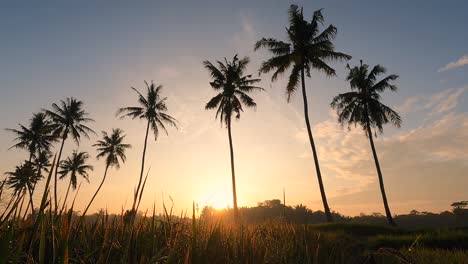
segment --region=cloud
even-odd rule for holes
[[[457,88],[451,88],[445,89],[439,92],[432,95],[418,96],[414,96],[406,99],[404,103],[395,109],[403,115],[408,113],[426,110],[428,113],[426,118],[430,118],[439,115],[447,113],[455,109],[458,104],[459,98],[468,90],[468,86]]]
[[[438,72],[443,72],[452,69],[458,68],[468,64],[468,55],[465,55],[463,56],[457,60],[449,63],[443,67],[439,69],[438,68]]]
[[[232,43],[234,44],[235,48],[244,52],[249,52],[251,53],[253,49],[253,44],[251,43],[254,43],[256,39],[256,32],[254,26],[254,24],[250,15],[244,12],[240,12],[240,21],[241,29],[239,32],[235,33],[232,39]]]
[[[468,186],[468,151],[468,113],[458,113],[454,111],[460,97],[467,88],[463,87],[456,89],[447,89],[432,95],[409,98],[401,108],[409,110],[419,109],[436,116],[424,124],[409,131],[401,131],[390,136],[382,135],[375,139],[377,152],[383,173],[388,198],[395,213],[404,212],[413,206],[428,207],[421,202],[429,203],[433,201],[435,206],[433,210],[444,210],[449,207],[449,203],[463,198],[468,194],[464,186]],[[363,204],[381,200],[375,166],[370,147],[370,143],[361,128],[342,128],[336,121],[336,115],[330,112],[330,117],[314,126],[313,131],[321,167],[329,197],[335,210],[342,210],[356,213],[360,211],[369,211],[358,207],[352,208],[342,203],[345,199],[349,203]],[[304,153],[310,152],[306,129],[298,129],[294,138],[304,144]],[[376,211],[384,211],[378,203],[374,203]],[[310,156],[303,155],[303,157],[310,159]]]

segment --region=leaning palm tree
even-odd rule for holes
[[[237,223],[238,219],[238,213],[235,176],[234,154],[231,130],[232,117],[239,119],[244,105],[248,107],[256,107],[256,102],[247,94],[251,92],[264,90],[263,89],[253,85],[261,80],[259,79],[252,79],[252,75],[243,75],[249,60],[248,56],[239,60],[236,54],[231,62],[225,59],[224,63],[217,60],[218,68],[209,61],[204,61],[203,64],[210,74],[213,80],[210,84],[213,89],[218,92],[205,106],[206,110],[217,109],[216,118],[220,117],[220,122],[225,124],[228,130],[228,134],[230,150],[233,197],[234,214],[234,218]]]
[[[382,174],[373,139],[373,130],[377,130],[382,133],[384,124],[390,123],[398,127],[401,125],[401,118],[397,112],[380,102],[381,97],[380,94],[386,90],[396,91],[397,87],[389,82],[398,79],[398,75],[390,75],[377,82],[377,76],[386,72],[384,67],[377,65],[369,72],[369,66],[361,63],[362,65],[350,68],[348,64],[349,73],[346,79],[350,82],[351,92],[340,94],[333,99],[331,106],[337,110],[338,120],[342,125],[347,124],[351,126],[352,124],[361,126],[369,139],[375,163],[385,210],[387,219],[390,225],[395,225],[389,207],[385,191]]]
[[[147,123],[142,156],[141,169],[138,184],[134,194],[134,199],[132,207],[132,213],[135,209],[137,199],[140,195],[140,191],[143,177],[148,136],[151,127],[155,140],[157,140],[161,129],[168,135],[166,125],[170,125],[177,128],[176,119],[166,113],[168,109],[166,103],[167,97],[161,97],[162,85],[156,86],[152,81],[150,85],[145,81],[146,89],[147,87],[146,97],[133,87],[131,88],[138,94],[138,106],[120,108],[117,112],[117,116],[123,117],[130,117],[133,119],[145,119]]]
[[[274,81],[289,68],[292,68],[286,88],[287,100],[288,102],[296,90],[300,79],[301,83],[305,121],[310,144],[312,150],[319,186],[327,221],[332,222],[332,216],[328,204],[323,183],[316,149],[309,120],[308,106],[305,83],[305,76],[310,77],[311,68],[325,73],[328,76],[336,76],[335,70],[326,63],[332,61],[347,60],[351,58],[349,55],[335,51],[332,41],[335,37],[337,33],[337,28],[331,25],[321,32],[319,30],[319,25],[323,25],[324,19],[320,10],[314,12],[311,22],[304,21],[302,9],[295,5],[291,5],[289,12],[289,28],[287,28],[287,33],[288,41],[286,42],[270,38],[263,38],[255,44],[255,50],[264,47],[268,49],[273,55],[273,57],[262,63],[258,73],[266,73],[274,70],[271,81]]]
[[[60,150],[59,150],[54,176],[54,196],[55,212],[58,208],[57,191],[57,177],[58,169],[61,163],[61,156],[64,144],[70,134],[77,144],[79,144],[82,135],[88,138],[90,133],[95,133],[92,129],[84,124],[95,120],[88,118],[89,114],[83,110],[83,102],[72,97],[65,100],[66,101],[61,100],[60,105],[52,104],[52,110],[45,110],[46,114],[50,116],[52,120],[54,128],[54,134],[62,139]]]
[[[31,162],[34,156],[39,152],[44,150],[49,151],[52,145],[52,143],[56,141],[56,138],[52,132],[53,128],[52,124],[45,113],[41,112],[34,114],[30,121],[29,127],[26,127],[20,124],[19,123],[20,129],[6,129],[12,132],[16,135],[15,141],[17,143],[10,148],[20,148],[28,150],[29,154],[29,158],[28,161]]]
[[[102,139],[97,141],[93,146],[97,147],[98,152],[97,159],[104,157],[106,165],[103,178],[98,188],[88,204],[86,208],[83,213],[83,217],[85,215],[106,180],[107,172],[110,167],[116,167],[118,170],[120,167],[120,162],[125,163],[126,158],[125,151],[132,145],[123,143],[125,136],[123,133],[123,130],[116,128],[118,129],[113,129],[110,135],[104,131],[102,133]]]
[[[9,187],[9,188],[13,189],[13,196],[19,197],[28,191],[30,197],[29,204],[31,207],[34,214],[33,193],[32,195],[33,186],[40,180],[36,176],[34,169],[31,163],[25,160],[25,163],[20,165],[16,167],[14,171],[5,173],[8,177],[6,183]]]
[[[79,152],[75,150],[71,156],[61,162],[60,166],[60,179],[64,179],[69,174],[69,182],[63,204],[63,208],[65,207],[70,188],[71,187],[76,191],[77,183],[77,177],[80,176],[89,182],[89,176],[88,171],[93,171],[93,166],[86,164],[89,157],[88,153],[84,152]]]

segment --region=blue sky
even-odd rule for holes
[[[174,197],[180,208],[187,208],[193,199],[202,204],[214,204],[216,199],[229,204],[229,164],[225,131],[214,120],[214,113],[204,111],[203,106],[213,94],[208,87],[209,76],[201,66],[201,61],[220,59],[238,54],[251,57],[250,72],[255,73],[260,63],[269,55],[265,52],[253,52],[253,43],[263,36],[284,39],[288,6],[293,3],[303,6],[305,17],[311,17],[314,10],[323,8],[326,26],[331,23],[338,28],[336,49],[354,56],[349,64],[358,64],[360,58],[370,65],[381,64],[400,76],[397,83],[400,92],[384,94],[384,102],[400,111],[404,119],[402,129],[386,127],[386,132],[378,140],[389,196],[397,212],[404,212],[415,207],[436,211],[445,210],[451,201],[466,199],[468,194],[460,185],[468,185],[466,171],[468,160],[466,150],[468,116],[468,59],[462,59],[468,54],[467,1],[131,1],[12,1],[0,3],[0,118],[2,128],[13,127],[18,123],[26,124],[32,113],[68,96],[73,96],[83,100],[96,122],[93,127],[97,132],[119,126],[127,132],[129,141],[133,146],[127,165],[115,174],[94,209],[108,206],[117,210],[130,198],[132,185],[136,183],[143,129],[142,124],[135,121],[115,120],[116,108],[132,104],[136,100],[129,87],[143,88],[143,80],[152,80],[165,86],[170,109],[182,125],[179,131],[170,131],[170,136],[151,143],[149,158],[153,173],[146,204],[161,201],[161,193]],[[268,91],[257,96],[258,110],[244,113],[234,132],[239,168],[239,202],[248,206],[262,200],[280,197],[283,185],[291,192],[290,202],[307,204],[314,209],[321,209],[311,157],[303,137],[304,128],[299,93],[288,106],[284,94],[284,79],[271,84],[268,75],[262,75],[262,85]],[[367,143],[360,130],[347,131],[335,126],[329,103],[333,96],[348,89],[345,80],[345,63],[333,63],[339,76],[331,79],[317,73],[307,80],[311,119],[318,136],[319,154],[324,164],[326,188],[330,190],[332,208],[351,214],[358,214],[363,205],[374,211],[382,211]],[[12,135],[2,129],[0,133],[0,171],[8,171],[27,154],[18,150],[10,150]],[[96,180],[82,189],[83,197],[94,191],[102,165],[99,161],[92,161],[96,167]],[[125,194],[115,205],[103,198],[118,192],[125,187]],[[402,153],[412,153],[408,167],[396,165]],[[350,159],[345,150],[354,148],[363,155],[363,159]],[[78,148],[96,154],[90,146],[96,138],[84,143]],[[252,186],[270,181],[261,191]],[[402,181],[407,181],[408,191],[399,188]],[[349,145],[354,136],[363,142]],[[70,141],[66,149],[69,153],[75,147]],[[433,156],[418,156],[417,149]],[[276,159],[279,168],[269,168]],[[433,169],[424,173],[421,166]]]

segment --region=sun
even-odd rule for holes
[[[199,204],[201,209],[205,206],[210,206],[217,210],[226,208],[231,207],[232,209],[232,198],[229,192],[227,191],[221,191],[221,190],[217,188],[213,188],[213,189],[207,191],[201,195],[200,194]]]

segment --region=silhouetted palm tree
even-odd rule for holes
[[[52,143],[56,141],[56,138],[53,134],[53,129],[51,121],[48,119],[46,114],[42,112],[34,113],[30,121],[29,127],[26,127],[20,124],[19,123],[20,128],[19,130],[15,129],[6,129],[9,131],[13,132],[16,136],[15,140],[17,143],[11,147],[26,149],[29,153],[29,157],[28,161],[31,162],[34,155],[43,150],[50,150]]]
[[[32,161],[38,176],[41,180],[43,178],[42,173],[45,172],[49,172],[49,167],[51,166],[50,161],[50,160],[52,156],[50,152],[48,151],[43,150],[43,151],[38,152],[38,154],[33,157],[33,161]]]
[[[61,162],[60,167],[61,170],[59,171],[60,175],[60,179],[64,179],[68,174],[70,178],[69,183],[62,207],[65,207],[70,188],[70,185],[75,191],[77,186],[77,176],[80,176],[89,182],[89,178],[88,171],[93,171],[93,166],[87,164],[87,159],[88,161],[89,155],[85,152],[79,152],[75,150],[71,156]]]
[[[125,137],[122,130],[117,128],[118,129],[113,129],[110,135],[104,131],[102,131],[102,139],[97,141],[93,146],[97,147],[98,152],[97,159],[104,157],[105,159],[106,165],[103,178],[98,188],[88,204],[86,208],[83,213],[83,217],[85,215],[100,190],[106,179],[108,168],[115,166],[118,170],[120,167],[120,162],[125,163],[126,158],[125,151],[132,146],[129,144],[124,144],[123,141]]]
[[[32,194],[33,187],[39,180],[35,173],[34,169],[31,162],[25,161],[25,163],[15,167],[15,171],[11,172],[4,173],[9,176],[6,182],[9,188],[13,189],[13,195],[18,197],[28,191],[30,198],[29,203],[34,213],[33,196],[33,192]]]
[[[235,175],[234,156],[231,129],[231,123],[233,115],[239,120],[240,114],[243,110],[243,105],[250,107],[256,107],[256,102],[247,94],[251,92],[264,90],[253,85],[261,80],[259,79],[252,79],[252,75],[243,75],[250,58],[246,57],[239,60],[236,54],[231,62],[226,60],[223,62],[217,61],[218,67],[214,66],[211,62],[207,61],[203,62],[204,67],[208,70],[213,80],[210,84],[213,89],[219,93],[208,102],[205,107],[208,110],[213,109],[217,109],[216,118],[219,116],[221,123],[225,123],[227,127],[229,140],[231,163],[232,182],[233,194],[234,217],[236,222],[238,221],[238,213],[236,189]]]
[[[92,129],[84,124],[95,120],[87,117],[89,114],[83,110],[83,102],[72,97],[65,100],[66,101],[61,100],[60,105],[52,104],[52,110],[45,110],[46,114],[50,116],[52,120],[54,128],[54,134],[62,139],[61,145],[57,160],[56,170],[54,174],[54,192],[55,212],[58,208],[57,193],[57,177],[58,169],[61,163],[61,156],[64,144],[70,134],[77,144],[79,144],[81,136],[89,137],[89,133],[95,133]]]
[[[56,136],[52,133],[53,129],[51,121],[48,119],[46,114],[42,112],[34,113],[30,121],[28,128],[20,124],[20,129],[6,129],[12,132],[16,135],[15,141],[17,143],[10,148],[19,148],[26,149],[29,153],[29,157],[27,161],[24,166],[30,166],[34,170],[32,167],[33,158],[43,151],[49,151],[52,145],[52,143],[56,141]],[[37,174],[35,178],[36,182],[31,185],[28,189],[30,196],[30,204],[32,208],[32,212],[34,213],[33,200],[33,195],[36,183],[38,181],[42,178],[38,176]]]
[[[130,117],[133,119],[139,118],[140,119],[146,119],[147,123],[142,156],[141,168],[139,180],[134,196],[134,201],[131,209],[135,211],[136,201],[139,194],[142,182],[145,162],[145,158],[148,136],[150,127],[154,135],[156,141],[158,137],[160,129],[164,130],[167,136],[168,133],[165,125],[170,125],[177,128],[176,119],[166,113],[168,109],[166,103],[167,97],[161,97],[162,85],[156,86],[152,81],[149,85],[145,80],[145,84],[147,89],[146,97],[139,92],[136,88],[132,87],[132,88],[138,95],[138,106],[120,108],[116,114],[122,118],[126,117]]]
[[[350,68],[348,64],[349,73],[347,79],[350,83],[352,92],[340,94],[333,99],[331,106],[337,110],[339,123],[351,126],[352,124],[361,126],[369,139],[377,171],[382,196],[386,214],[389,224],[396,225],[390,211],[385,192],[382,174],[375,148],[372,133],[372,129],[377,129],[381,134],[383,131],[383,125],[388,122],[400,128],[401,122],[401,118],[398,113],[380,102],[381,97],[380,94],[386,90],[396,91],[397,87],[389,82],[398,79],[398,75],[390,75],[377,82],[377,76],[386,72],[384,67],[377,65],[369,72],[369,66],[361,61],[361,65]]]
[[[288,103],[291,96],[296,90],[300,78],[301,80],[305,122],[311,147],[313,154],[318,181],[327,221],[332,221],[332,216],[328,204],[323,183],[316,150],[309,119],[307,98],[305,84],[305,74],[309,78],[311,69],[315,69],[323,72],[328,76],[332,76],[336,75],[335,70],[328,65],[327,61],[347,60],[351,58],[349,55],[335,51],[332,41],[336,37],[337,29],[332,25],[328,26],[325,30],[319,33],[319,25],[323,25],[324,19],[320,9],[314,12],[311,22],[305,21],[303,17],[303,11],[295,5],[291,5],[289,12],[289,27],[287,30],[288,41],[284,42],[273,38],[263,38],[255,44],[255,50],[264,47],[268,49],[274,56],[261,64],[259,73],[267,73],[273,70],[272,81],[274,81],[287,70],[292,67],[286,89]]]

